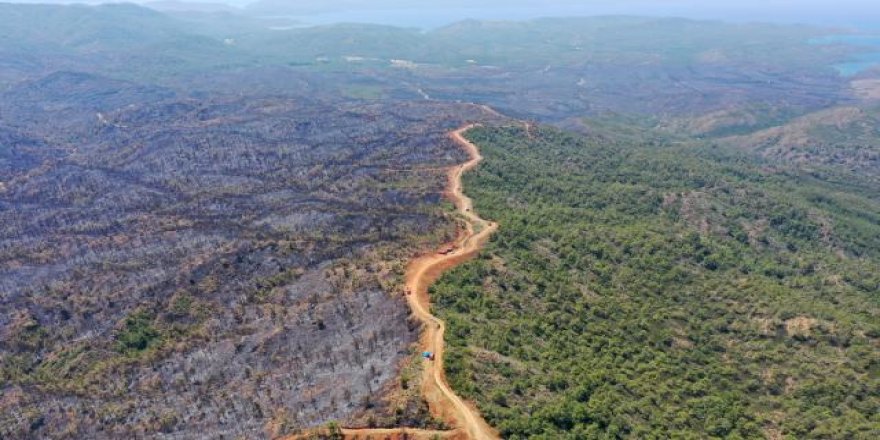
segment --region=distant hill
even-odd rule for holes
[[[0,80],[15,81],[58,70],[76,70],[140,80],[173,76],[187,70],[230,65],[235,58],[239,62],[248,58],[220,38],[196,32],[190,24],[152,9],[130,4],[113,4],[96,6],[74,5],[67,6],[46,5],[0,4],[0,60]]]
[[[757,152],[765,157],[786,162],[807,166],[816,165],[829,165],[842,166],[849,170],[864,172],[876,176],[880,176],[880,119],[876,113],[855,107],[836,107],[797,118],[785,124],[758,131],[750,134],[726,137],[721,139],[721,143]]]
[[[0,40],[5,48],[13,47],[32,48],[63,48],[85,50],[93,50],[123,45],[130,46],[140,46],[152,44],[182,33],[178,24],[163,14],[150,9],[130,4],[115,4],[95,6],[72,5],[68,6],[39,5],[0,4],[0,26],[4,31],[0,36]]]
[[[361,10],[438,8],[437,2],[429,0],[382,0],[374,1],[352,0],[305,1],[273,0],[258,0],[246,6],[249,11],[266,13],[289,14],[293,15],[319,13],[344,10],[354,11]],[[441,6],[445,8],[464,8],[473,7],[488,8],[492,6],[490,2],[483,2],[479,5],[475,5],[473,1],[459,0],[448,0],[443,2]],[[525,0],[509,0],[504,2],[497,2],[497,7],[507,7],[530,6],[535,3]],[[574,2],[570,0],[555,0],[555,4],[567,4]]]
[[[193,2],[170,0],[164,0],[162,1],[155,1],[144,3],[143,6],[152,9],[163,12],[234,12],[241,10],[225,3],[201,2]]]

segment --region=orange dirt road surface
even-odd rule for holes
[[[444,366],[444,343],[445,323],[430,313],[429,286],[446,271],[476,256],[491,235],[498,228],[498,224],[483,219],[474,213],[472,200],[463,193],[461,178],[464,173],[476,167],[483,159],[477,147],[462,135],[477,125],[471,124],[450,133],[450,137],[469,154],[470,160],[447,170],[448,183],[445,194],[465,221],[465,230],[455,243],[452,251],[445,254],[433,253],[417,258],[408,265],[405,277],[406,288],[412,293],[406,297],[413,313],[424,325],[424,331],[420,340],[419,350],[434,353],[434,361],[423,360],[425,366],[421,382],[422,392],[429,405],[432,414],[455,428],[449,431],[424,430],[411,428],[342,428],[342,434],[347,439],[397,440],[402,439],[492,440],[500,439],[499,435],[482,417],[473,404],[465,401],[453,391],[446,380]],[[306,434],[294,436],[288,439],[309,438]]]

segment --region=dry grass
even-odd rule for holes
[[[799,317],[792,318],[785,321],[785,327],[787,334],[793,336],[797,335],[804,336],[809,336],[812,329],[818,322],[816,319],[804,316],[797,316]]]

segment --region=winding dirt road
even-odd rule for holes
[[[463,193],[461,178],[463,174],[477,166],[483,159],[477,147],[463,137],[463,133],[474,127],[469,125],[450,133],[452,138],[472,157],[469,161],[448,171],[447,196],[465,220],[465,233],[455,242],[455,250],[446,255],[436,254],[423,256],[413,261],[406,272],[406,285],[412,294],[408,296],[408,302],[414,313],[426,326],[421,343],[422,348],[435,354],[435,361],[427,362],[423,375],[422,390],[435,416],[441,417],[466,434],[465,438],[476,440],[489,440],[499,438],[498,434],[489,426],[474,407],[466,402],[453,391],[446,380],[444,366],[444,343],[445,323],[430,313],[430,300],[427,289],[443,272],[464,262],[477,254],[493,232],[497,230],[497,224],[483,219],[474,213],[472,200]]]
[[[462,136],[476,125],[472,124],[451,132],[449,136],[469,154],[470,160],[460,165],[447,169],[448,180],[445,194],[465,221],[465,230],[454,243],[454,250],[446,254],[434,253],[417,258],[408,265],[405,277],[406,288],[411,293],[406,298],[414,314],[424,325],[424,331],[420,341],[420,351],[434,352],[434,361],[425,361],[421,382],[422,392],[434,416],[440,418],[455,429],[448,431],[422,430],[409,428],[361,429],[343,428],[342,432],[345,438],[352,439],[376,438],[387,439],[407,439],[494,440],[500,438],[497,432],[488,425],[473,405],[465,401],[453,391],[446,380],[444,366],[444,343],[445,323],[430,313],[429,286],[446,271],[474,257],[482,248],[492,233],[497,230],[498,224],[483,219],[474,213],[472,200],[463,193],[461,178],[463,174],[477,166],[483,159],[477,147]]]

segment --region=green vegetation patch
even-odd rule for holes
[[[880,432],[880,378],[878,374],[880,339],[880,257],[877,188],[848,187],[805,176],[771,173],[751,158],[708,147],[666,146],[656,142],[596,140],[548,129],[534,130],[530,138],[519,128],[479,128],[468,133],[487,159],[478,170],[465,176],[465,187],[482,216],[502,224],[481,257],[448,273],[432,289],[437,313],[448,322],[448,376],[455,389],[475,402],[506,439],[665,438],[875,438]]]
[[[144,311],[139,311],[132,314],[125,319],[123,326],[116,337],[116,348],[119,352],[131,355],[139,353],[144,351],[151,347],[159,345],[161,341],[161,334],[159,330],[153,326],[154,317]]]

